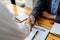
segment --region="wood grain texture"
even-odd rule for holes
[[[60,40],[60,37],[58,37],[52,34],[49,34],[46,40]]]
[[[31,15],[32,9],[28,8],[24,8],[25,12],[29,17],[30,13]]]
[[[40,17],[36,23],[38,25],[48,29],[51,29],[54,23],[54,21],[52,20],[46,19],[41,17],[41,19]]]

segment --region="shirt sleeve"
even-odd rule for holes
[[[55,22],[60,24],[60,15],[56,15],[55,20]]]
[[[44,8],[44,2],[46,1],[42,0],[38,0],[31,14],[32,15],[34,16],[35,20],[36,21],[44,10],[43,6]]]
[[[56,17],[56,15],[54,15],[54,20]]]
[[[23,34],[19,34],[24,36],[22,37],[26,37],[25,38],[30,34],[30,30],[31,28],[29,24],[24,24],[18,23],[18,30],[21,31],[19,32]]]

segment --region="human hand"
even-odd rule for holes
[[[42,14],[43,17],[50,19],[54,19],[54,15],[49,14],[48,12],[44,11]]]
[[[31,16],[27,19],[26,24],[29,24],[31,27],[32,29],[34,25],[34,20],[33,16]]]

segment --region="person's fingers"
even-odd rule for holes
[[[34,24],[34,20],[35,19],[31,18],[31,23]]]
[[[32,29],[34,25],[34,21],[33,16],[32,18],[31,16],[27,19],[26,24],[29,24],[31,27]]]
[[[25,24],[29,24],[31,27],[31,19],[29,17],[26,22],[25,23]]]
[[[34,24],[34,20],[33,16],[30,16],[30,20],[32,24]]]

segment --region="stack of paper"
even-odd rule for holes
[[[45,40],[49,32],[49,30],[39,26],[35,26],[32,30],[32,32],[30,34],[25,40]]]
[[[54,34],[60,35],[60,24],[56,23],[55,23],[52,28],[50,32]]]

